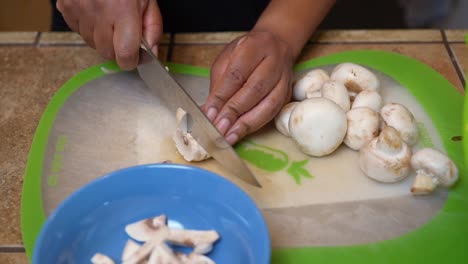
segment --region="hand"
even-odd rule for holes
[[[108,0],[57,0],[57,8],[63,15],[66,22],[72,30],[79,33],[90,47],[95,48],[101,55],[107,59],[115,59],[121,68],[127,70],[135,68],[139,59],[139,49],[142,34],[152,48],[153,52],[157,52],[157,44],[162,34],[162,19],[156,0],[122,0],[118,1]]]
[[[266,31],[260,32],[251,32],[235,40],[226,46],[216,59],[211,70],[210,93],[203,107],[204,112],[226,138],[229,144],[234,144],[245,136],[259,129],[272,120],[281,109],[283,105],[289,101],[291,96],[291,88],[292,68],[294,60],[291,50],[285,42]]]

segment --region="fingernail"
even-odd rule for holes
[[[213,121],[215,118],[217,114],[217,109],[214,107],[210,107],[207,112],[207,116],[210,121]]]
[[[230,125],[230,121],[226,118],[222,118],[224,119],[221,119],[221,121],[217,123],[217,127],[220,133],[224,135],[225,133],[228,129]]]
[[[237,134],[236,133],[232,133],[230,134],[226,137],[226,141],[231,145],[232,145],[237,142],[239,138]]]
[[[158,57],[158,47],[159,46],[155,45],[151,48],[152,53],[157,57]]]

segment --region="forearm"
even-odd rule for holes
[[[310,37],[335,3],[335,0],[272,0],[259,19],[254,27],[253,31],[266,31],[270,32],[288,44],[295,59],[299,55],[302,49]]]

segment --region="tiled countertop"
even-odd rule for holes
[[[20,205],[23,176],[29,150],[36,127],[43,112],[51,98],[64,82],[83,69],[103,61],[95,51],[87,47],[78,35],[71,33],[62,33],[13,32],[0,34],[0,198],[0,263],[28,263],[22,244],[20,225]],[[346,50],[367,49],[393,51],[416,59],[428,65],[440,73],[456,87],[464,95],[465,74],[468,69],[468,47],[463,43],[468,30],[453,30],[449,31],[431,30],[362,30],[344,31],[339,30],[317,32],[305,48],[299,61]],[[225,44],[242,33],[206,33],[165,35],[160,50],[161,58],[167,61],[209,67]]]

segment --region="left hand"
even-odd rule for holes
[[[208,117],[225,137],[228,143],[234,144],[247,135],[261,128],[275,117],[285,103],[289,102],[292,91],[291,84],[294,59],[291,49],[288,44],[271,33],[264,31],[252,31],[228,44],[218,56],[213,65],[211,71],[210,93],[203,107],[204,111]]]

